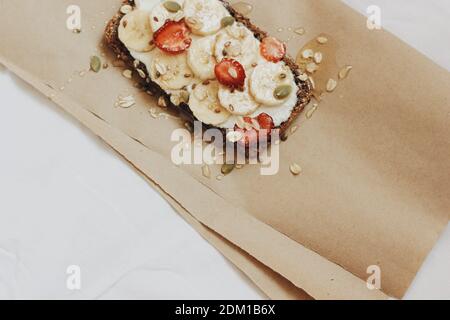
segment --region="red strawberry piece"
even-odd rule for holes
[[[215,66],[215,74],[219,82],[224,85],[233,89],[242,89],[245,84],[246,75],[244,67],[237,61],[232,59],[224,59]]]
[[[238,142],[247,146],[251,143],[255,143],[258,141],[259,133],[261,129],[267,130],[267,135],[269,135],[274,127],[274,123],[272,117],[265,113],[261,113],[256,119],[259,125],[260,129],[258,130],[254,127],[250,128],[240,128],[237,124],[235,127],[235,131],[242,132],[244,137]],[[253,119],[249,117],[244,117],[243,119],[247,124],[253,125]]]
[[[157,47],[163,51],[172,54],[179,54],[185,51],[191,46],[192,40],[190,37],[190,31],[183,18],[179,22],[168,20],[154,35],[154,42]]]
[[[285,57],[286,53],[286,45],[279,40],[273,37],[267,37],[262,40],[260,47],[260,50],[263,57],[267,60],[276,63],[280,61]]]

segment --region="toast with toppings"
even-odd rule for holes
[[[299,69],[292,59],[286,53],[286,46],[281,42],[252,24],[249,19],[235,11],[227,2],[220,0],[125,0],[120,10],[107,25],[105,32],[105,41],[115,54],[131,68],[137,69],[145,89],[165,98],[170,107],[180,111],[190,121],[201,121],[207,128],[218,128],[225,132],[232,129],[244,132],[243,140],[258,135],[246,135],[264,129],[279,129],[281,137],[285,134],[290,125],[310,101],[312,94],[311,82],[301,79]]]

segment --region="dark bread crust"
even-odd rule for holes
[[[285,135],[290,126],[304,109],[306,105],[310,102],[312,95],[312,85],[310,81],[301,81],[298,76],[300,75],[299,68],[291,57],[287,55],[283,60],[292,71],[295,76],[295,80],[298,87],[297,96],[297,103],[293,110],[289,119],[276,128],[280,130],[280,136]],[[134,59],[128,50],[119,39],[118,34],[119,23],[124,15],[119,11],[110,21],[106,27],[104,37],[106,43],[114,52],[118,59],[122,60],[131,68],[137,68],[134,64]],[[180,110],[182,114],[188,121],[192,122],[197,120],[186,103],[182,103],[179,107],[170,103],[170,96],[157,84],[152,81],[144,64],[140,63],[137,67],[145,72],[147,77],[142,84],[145,89],[150,91],[157,95],[164,96],[169,106],[175,110]],[[250,20],[233,9],[228,2],[221,0],[225,6],[236,21],[241,23],[254,33],[255,37],[261,40],[269,34],[252,24]],[[123,0],[123,4],[135,5],[134,0]],[[215,128],[214,126],[204,125],[208,128]],[[225,129],[217,128],[223,131],[227,131]]]

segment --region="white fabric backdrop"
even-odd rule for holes
[[[126,163],[88,131],[27,85],[0,67],[0,84],[2,116],[0,122],[0,299],[38,298],[47,299],[166,299],[257,299],[265,297],[258,290],[172,210],[170,206]],[[449,42],[450,34],[450,2],[442,0],[382,0],[344,0],[363,13],[371,3],[381,6],[383,27],[390,30],[441,65],[450,70]],[[450,226],[423,267],[406,298],[450,298]],[[66,287],[66,270],[71,264],[81,267],[81,290],[71,291]]]

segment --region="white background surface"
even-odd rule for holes
[[[0,84],[2,116],[0,122],[0,299],[40,298],[47,299],[166,299],[256,299],[265,297],[258,290],[172,210],[170,206],[120,158],[88,131],[35,91],[4,69],[0,67]],[[363,13],[370,4],[380,4],[383,27],[390,30],[441,65],[450,70],[450,21],[450,0],[387,0],[381,1],[345,0]],[[437,298],[450,299],[450,227],[429,257],[408,293],[407,298]],[[66,268],[71,265],[80,265],[82,274],[82,290],[71,291],[66,288]]]

